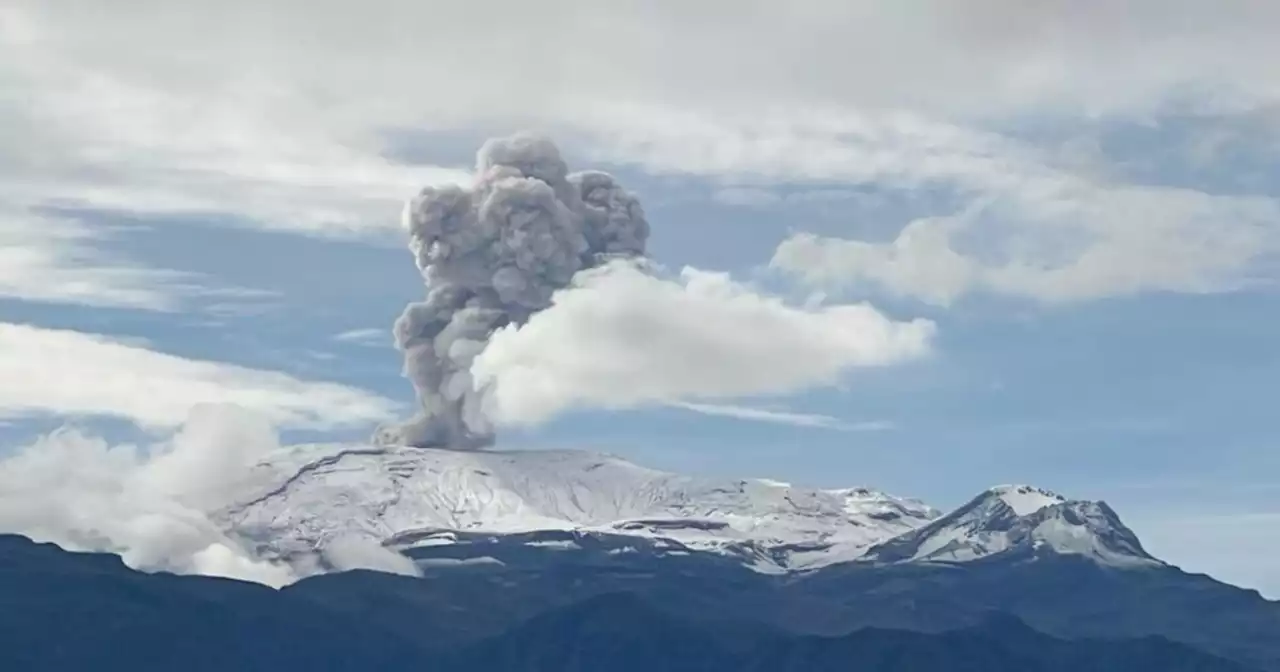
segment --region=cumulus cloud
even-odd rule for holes
[[[600,152],[605,159],[638,161],[651,170],[737,180],[754,185],[793,182],[845,183],[910,194],[946,194],[956,203],[937,206],[945,213],[908,222],[889,241],[796,232],[779,246],[770,265],[823,289],[877,287],[944,306],[966,293],[979,291],[1058,302],[1158,291],[1205,292],[1233,290],[1259,279],[1273,279],[1280,246],[1280,201],[1270,195],[1212,194],[1191,188],[1128,183],[1115,177],[1085,176],[1063,166],[1051,152],[1008,138],[905,114],[882,116],[857,113],[826,113],[753,119],[741,116],[664,116],[660,109],[621,111],[643,130],[616,133]]]
[[[815,386],[836,385],[855,368],[896,364],[928,353],[935,326],[927,320],[896,322],[867,304],[794,306],[729,279],[729,275],[685,268],[677,279],[665,279],[628,262],[616,262],[578,274],[570,288],[555,293],[551,307],[532,316],[525,325],[500,328],[473,363],[471,373],[484,391],[485,410],[501,423],[536,423],[571,408],[625,409],[647,405],[783,394]]]
[[[54,542],[68,549],[119,553],[127,564],[138,569],[223,576],[279,586],[297,578],[291,568],[254,557],[245,545],[224,533],[206,512],[234,501],[243,488],[253,487],[248,467],[279,444],[267,420],[232,406],[204,405],[193,408],[184,427],[170,439],[150,447],[111,444],[73,429],[58,430],[0,460],[0,530],[27,535],[37,540]]]
[[[974,208],[955,216],[913,220],[889,243],[795,233],[779,245],[769,265],[823,289],[859,289],[871,286],[945,306],[964,294],[982,292],[1059,303],[1159,291],[1205,293],[1236,290],[1255,281],[1280,251],[1280,205],[1268,198],[1212,197],[1186,190],[1133,188],[1087,192],[1076,198],[1030,202],[1008,199]]]
[[[372,393],[339,384],[302,380],[279,372],[259,370],[212,361],[190,359],[151,350],[144,346],[101,335],[0,322],[0,379],[11,382],[0,387],[0,417],[48,415],[118,417],[156,428],[175,427],[184,421],[191,407],[203,403],[235,403],[251,409],[284,427],[322,429],[370,424],[394,417],[396,403]]]

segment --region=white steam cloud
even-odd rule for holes
[[[497,424],[534,424],[575,407],[612,409],[786,393],[837,382],[850,368],[893,364],[928,352],[935,326],[928,321],[895,322],[867,304],[793,306],[730,279],[728,275],[686,268],[678,279],[665,279],[643,256],[649,228],[638,200],[603,172],[569,173],[556,147],[544,138],[522,134],[488,141],[480,151],[474,185],[427,188],[407,205],[404,216],[412,249],[428,290],[426,301],[409,305],[395,325],[395,339],[423,410],[402,426],[379,428],[375,443],[474,449],[490,444]]]
[[[409,305],[395,324],[395,340],[405,359],[404,373],[413,382],[422,410],[418,416],[403,426],[379,429],[375,442],[476,449],[492,442],[493,428],[482,408],[482,391],[472,378],[471,365],[496,329],[523,322],[550,305],[554,291],[567,286],[577,272],[616,257],[633,257],[643,254],[649,228],[637,199],[600,171],[570,174],[555,145],[542,137],[523,134],[488,141],[479,152],[474,185],[468,188],[453,186],[425,188],[405,209],[404,222],[410,233],[410,247],[429,290],[425,301]]]
[[[540,422],[571,408],[623,409],[655,404],[781,394],[837,383],[852,368],[895,364],[927,354],[936,327],[929,321],[895,322],[867,304],[793,306],[732,280],[728,275],[685,268],[676,282],[658,277],[628,262],[618,261],[579,274],[571,287],[557,293],[552,307],[533,316],[524,326],[499,329],[471,369],[485,393],[485,412],[500,423],[529,424]]]
[[[387,548],[376,540],[353,535],[336,537],[327,541],[322,550],[325,561],[336,570],[341,571],[360,569],[370,570],[409,576],[421,576],[422,572],[411,558]]]
[[[251,464],[279,445],[269,421],[233,405],[203,405],[194,407],[186,424],[169,440],[145,450],[133,445],[110,446],[106,441],[69,429],[58,430],[0,461],[0,530],[18,533],[73,550],[117,552],[129,566],[144,570],[220,576],[279,586],[298,578],[290,567],[256,558],[237,540],[228,535],[205,513],[233,502],[255,484],[248,481]]]
[[[673,405],[755,419],[831,425],[832,418],[700,404],[715,399],[781,394],[838,382],[850,368],[894,364],[928,353],[935,325],[925,319],[899,323],[866,304],[795,306],[719,274],[688,268],[671,279],[643,258],[649,227],[637,199],[602,172],[569,173],[554,144],[537,136],[518,135],[485,143],[472,187],[427,188],[405,208],[410,244],[428,291],[425,301],[409,305],[395,325],[395,338],[421,403],[421,412],[403,426],[379,429],[377,442],[476,450],[492,442],[495,425],[539,423],[574,407],[621,409],[647,405]],[[0,528],[75,550],[114,552],[137,569],[223,576],[279,586],[314,572],[360,568],[417,575],[415,562],[368,538],[343,536],[285,562],[259,557],[218,519],[219,513],[278,484],[278,472],[255,468],[280,447],[271,422],[280,412],[261,417],[234,405],[196,405],[175,435],[152,446],[118,445],[69,429],[59,430],[0,460]],[[7,324],[14,343],[47,344],[51,335],[77,346],[85,339],[78,335]],[[88,340],[86,348],[141,362],[129,345]],[[43,404],[40,408],[117,408],[118,401],[95,399]],[[154,416],[135,394],[131,411],[114,413],[146,421]],[[205,372],[193,364],[161,358],[164,371]],[[165,421],[186,406],[179,400],[166,407]],[[337,338],[355,341],[369,334],[349,332]],[[15,397],[10,405],[25,409],[32,402]],[[343,390],[342,400],[368,401]],[[10,358],[21,372],[26,358]]]

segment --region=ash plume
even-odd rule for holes
[[[493,427],[482,408],[484,390],[477,388],[469,368],[496,329],[512,324],[519,325],[550,305],[552,293],[568,285],[576,273],[619,257],[642,256],[650,229],[637,199],[606,173],[591,171],[570,174],[555,144],[531,133],[488,140],[479,151],[474,182],[470,187],[427,187],[407,204],[402,218],[410,236],[409,245],[426,284],[426,300],[408,305],[394,326],[395,341],[404,356],[404,374],[413,384],[422,410],[401,426],[380,428],[374,438],[375,443],[477,450],[493,442]]]

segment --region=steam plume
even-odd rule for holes
[[[14,532],[71,549],[118,553],[129,566],[143,570],[223,576],[280,586],[298,578],[293,568],[261,558],[207,514],[267,485],[249,467],[279,447],[278,438],[268,420],[235,406],[206,404],[193,407],[185,425],[170,438],[149,447],[108,444],[105,440],[65,428],[0,458],[0,531]]]
[[[469,369],[496,329],[525,323],[531,315],[549,307],[553,292],[569,285],[575,273],[618,257],[642,256],[650,229],[637,199],[605,173],[590,171],[570,174],[557,148],[550,140],[525,133],[487,141],[479,151],[474,185],[468,187],[428,187],[406,205],[403,222],[410,232],[410,246],[428,289],[425,301],[409,304],[394,326],[395,340],[405,359],[404,372],[414,385],[422,411],[405,425],[378,429],[377,443],[476,449],[493,442],[493,427],[482,409],[482,396]]]

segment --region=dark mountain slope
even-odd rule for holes
[[[546,613],[511,631],[467,648],[440,668],[452,672],[483,669],[498,672],[583,672],[606,669],[616,672],[667,670],[674,672],[721,670],[739,672],[905,672],[909,671],[988,672],[1241,672],[1245,667],[1160,638],[1117,641],[1064,641],[1038,633],[1010,616],[994,617],[973,628],[934,634],[868,628],[839,638],[788,635],[772,630],[740,626],[697,624],[672,616],[633,595],[605,595],[568,608]]]
[[[114,555],[69,553],[49,544],[36,544],[22,537],[0,535],[0,669],[26,672],[92,670],[96,672],[158,670],[220,671],[233,670],[382,670],[422,655],[419,647],[347,619],[343,614],[318,610],[309,603],[256,584],[212,578],[139,573],[128,568]]]
[[[1256,593],[1162,564],[1114,567],[1077,555],[1001,555],[957,564],[935,563],[879,564],[859,562],[832,566],[804,575],[768,576],[752,572],[711,554],[664,557],[632,553],[611,554],[591,552],[588,545],[574,552],[531,548],[503,537],[484,544],[483,552],[504,563],[429,571],[426,581],[376,574],[344,574],[315,577],[288,589],[365,618],[387,616],[382,626],[411,635],[430,634],[452,641],[469,641],[498,633],[534,615],[609,593],[632,592],[685,619],[712,621],[726,618],[749,621],[798,634],[837,636],[865,627],[933,632],[972,626],[998,612],[1011,613],[1041,631],[1063,638],[1129,638],[1157,635],[1261,669],[1280,670],[1280,605]],[[410,621],[401,614],[412,612],[418,617]]]
[[[866,629],[835,638],[797,634],[775,626],[753,610],[798,589],[743,583],[738,575],[716,584],[713,573],[666,582],[660,573],[626,573],[644,593],[609,593],[573,599],[511,627],[496,624],[516,616],[509,612],[482,625],[502,631],[481,640],[456,638],[446,633],[449,616],[484,620],[482,610],[499,606],[501,594],[517,600],[523,593],[502,590],[502,581],[470,572],[478,580],[446,590],[427,590],[434,582],[361,572],[320,577],[281,591],[229,580],[134,572],[111,555],[70,553],[16,536],[0,536],[0,670],[79,670],[145,672],[152,670],[422,670],[432,672],[646,671],[813,672],[855,670],[861,672],[1076,671],[1247,672],[1246,667],[1158,637],[1117,641],[1062,641],[1036,632],[1012,617],[985,618],[971,629],[935,633]],[[694,618],[693,610],[721,605],[708,617]],[[525,574],[516,583],[537,584],[537,575]],[[484,600],[467,600],[468,590]]]
[[[831,619],[841,627],[884,626],[913,630],[938,630],[976,623],[994,611],[1013,614],[1040,631],[1067,638],[1094,637],[1130,638],[1157,635],[1263,669],[1280,670],[1280,603],[1265,600],[1258,594],[1168,566],[1127,569],[1108,568],[1081,557],[1053,556],[1024,560],[994,559],[957,566],[935,565],[864,566],[833,567],[795,582],[790,588],[811,598],[826,597],[839,615]]]

